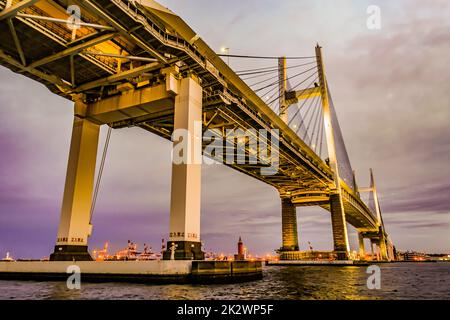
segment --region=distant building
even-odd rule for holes
[[[412,251],[408,251],[403,254],[404,258],[404,261],[427,261],[431,258],[424,253],[421,253]]]
[[[103,261],[108,260],[112,257],[108,255],[108,249],[109,243],[105,241],[104,248],[100,250],[96,249],[93,252],[93,256],[94,260],[99,261]]]
[[[123,260],[129,260],[134,261],[136,260],[141,261],[154,260],[161,259],[162,255],[159,253],[154,253],[151,247],[144,243],[144,252],[137,252],[138,245],[132,241],[128,240],[127,247],[116,252],[115,254],[111,255],[108,252],[109,244],[106,242],[103,249],[95,249],[92,253],[94,260],[98,261]]]
[[[450,254],[429,254],[429,259],[432,261],[450,261]]]
[[[234,254],[234,260],[246,260],[246,254],[244,245],[242,241],[241,237],[239,237],[238,246],[238,252],[235,256]]]

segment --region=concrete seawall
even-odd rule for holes
[[[123,282],[152,283],[156,284],[165,283],[206,283],[251,281],[262,278],[262,263],[246,261],[199,261],[177,260],[157,260],[153,261],[105,261],[101,262],[95,261],[32,261],[0,262],[0,279],[5,280],[64,281],[72,274],[68,269],[71,265],[79,267],[82,281],[93,282]]]
[[[233,262],[225,261],[194,261],[192,265],[192,277],[195,282],[237,282],[261,279],[262,277],[262,262],[258,261],[231,261]]]
[[[280,260],[276,261],[267,261],[266,264],[268,266],[365,266],[369,265],[368,263],[363,261],[343,260],[335,260],[331,261],[317,260]]]

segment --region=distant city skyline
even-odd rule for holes
[[[419,0],[383,1],[350,1],[346,2],[285,0],[275,2],[266,0],[228,1],[186,0],[163,0],[162,3],[178,14],[218,53],[222,47],[228,48],[230,54],[299,55],[313,55],[316,41],[322,46],[329,83],[348,152],[360,186],[367,186],[369,182],[369,167],[374,169],[385,226],[397,249],[421,251],[429,253],[450,253],[450,127],[448,123],[450,116],[450,2],[441,0],[425,3]],[[63,191],[73,117],[73,103],[53,94],[41,84],[0,66],[0,178],[0,258],[8,251],[15,257],[39,258],[51,254],[55,243]],[[110,243],[112,252],[126,246],[128,240],[152,245],[154,251],[159,251],[162,238],[168,240],[171,166],[171,143],[141,129],[132,128],[113,131],[107,160],[93,222],[94,227],[89,249],[102,248],[105,241]],[[251,253],[263,255],[272,252],[281,246],[281,209],[278,192],[272,187],[221,165],[203,166],[201,237],[207,250],[231,254],[236,252],[236,244],[240,235]],[[309,241],[316,250],[332,250],[331,215],[321,208],[297,208],[300,249],[307,250]],[[381,30],[369,30],[366,25],[368,5],[380,6],[382,22]],[[230,58],[229,63],[234,70],[243,69],[251,62]],[[354,228],[349,226],[351,248],[356,251],[358,242]],[[106,130],[103,126],[99,147],[103,148]]]

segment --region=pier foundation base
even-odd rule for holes
[[[171,241],[173,242],[168,242],[167,247],[168,249],[164,252],[163,257],[164,260],[171,260],[171,252],[170,248],[173,243],[176,247],[174,254],[174,260],[204,260],[205,256],[204,252],[201,249],[201,242],[185,241]]]
[[[93,259],[88,251],[88,246],[64,245],[56,245],[53,252],[50,256],[50,261],[93,261]]]

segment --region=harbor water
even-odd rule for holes
[[[235,299],[257,300],[262,299],[287,299],[291,300],[310,299],[383,299],[387,300],[408,299],[441,299],[450,300],[450,263],[442,262],[435,263],[398,263],[380,264],[381,285],[379,289],[369,289],[367,284],[368,278],[371,274],[367,273],[367,266],[270,266],[264,268],[264,276],[263,280],[234,284],[198,285],[159,285],[115,283],[81,283],[81,290],[69,290],[64,282],[6,281],[0,281],[0,299],[157,299],[185,299],[189,300],[210,299],[218,299],[222,300]]]

